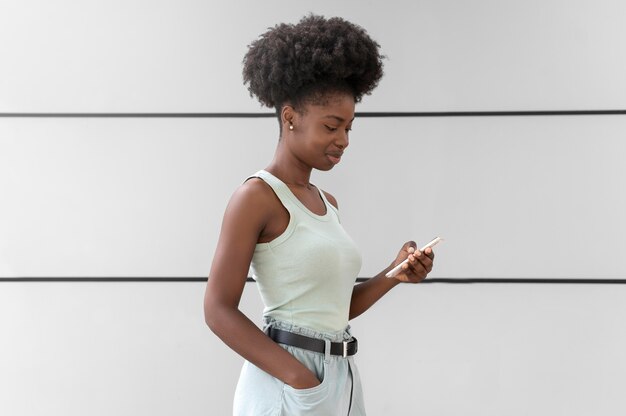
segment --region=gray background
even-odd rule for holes
[[[457,111],[594,110],[626,108],[624,3],[616,1],[452,1],[384,2],[257,2],[137,1],[3,1],[0,5],[0,113],[268,112],[251,99],[241,81],[241,61],[247,44],[276,22],[294,22],[307,12],[342,16],[365,27],[387,54],[385,78],[371,97],[365,97],[356,111]],[[333,172],[313,174],[313,182],[338,197],[343,223],[365,254],[361,277],[371,277],[392,260],[400,244],[411,238],[423,244],[438,234],[444,237],[431,278],[624,278],[626,194],[623,190],[626,116],[605,116],[356,118],[347,155]],[[1,118],[0,123],[0,277],[207,276],[227,198],[245,177],[270,162],[277,139],[277,124],[273,118]],[[623,285],[525,285],[497,284],[400,286],[352,324],[362,344],[358,357],[370,413],[447,415],[620,414],[626,411],[621,391],[626,375]],[[241,360],[208,331],[202,317],[203,282],[4,282],[0,283],[0,412],[13,415],[228,414]],[[241,307],[260,324],[261,305],[254,284],[247,284]]]

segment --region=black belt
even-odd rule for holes
[[[325,353],[325,341],[321,339],[313,338],[298,334],[278,329],[270,326],[266,331],[266,334],[275,342],[292,346],[320,353]],[[331,342],[330,354],[345,357],[354,355],[357,353],[358,345],[357,339],[353,337],[351,341],[335,342]]]

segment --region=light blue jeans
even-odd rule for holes
[[[320,385],[307,389],[295,389],[260,369],[248,361],[244,362],[235,393],[233,415],[238,416],[332,416],[339,415],[362,416],[366,414],[364,406],[362,388],[358,372],[352,356],[346,358],[329,354],[330,343],[351,340],[349,329],[333,333],[324,333],[267,318],[264,329],[270,326],[310,337],[326,340],[326,354],[318,353],[290,346],[279,344],[313,372],[322,381]]]

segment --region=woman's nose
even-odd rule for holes
[[[349,140],[348,133],[346,132],[344,132],[337,141],[336,144],[342,150],[349,146]]]

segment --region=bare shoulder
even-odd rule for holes
[[[322,191],[327,199],[334,207],[338,209],[338,203],[335,197],[331,194],[323,190]]]
[[[271,196],[271,190],[269,185],[264,181],[260,178],[256,177],[251,177],[239,186],[239,188],[235,191],[245,195],[249,197],[258,198],[262,198]]]
[[[268,210],[271,206],[273,199],[273,193],[269,185],[259,178],[250,178],[236,189],[231,198],[229,205],[233,205],[245,211],[251,210],[256,212],[258,214],[262,214],[264,210]]]
[[[254,243],[262,243],[270,241],[283,232],[289,223],[289,214],[269,184],[259,178],[251,178],[239,186],[232,196],[225,213],[223,230],[230,235],[241,235],[248,239],[254,239]]]

